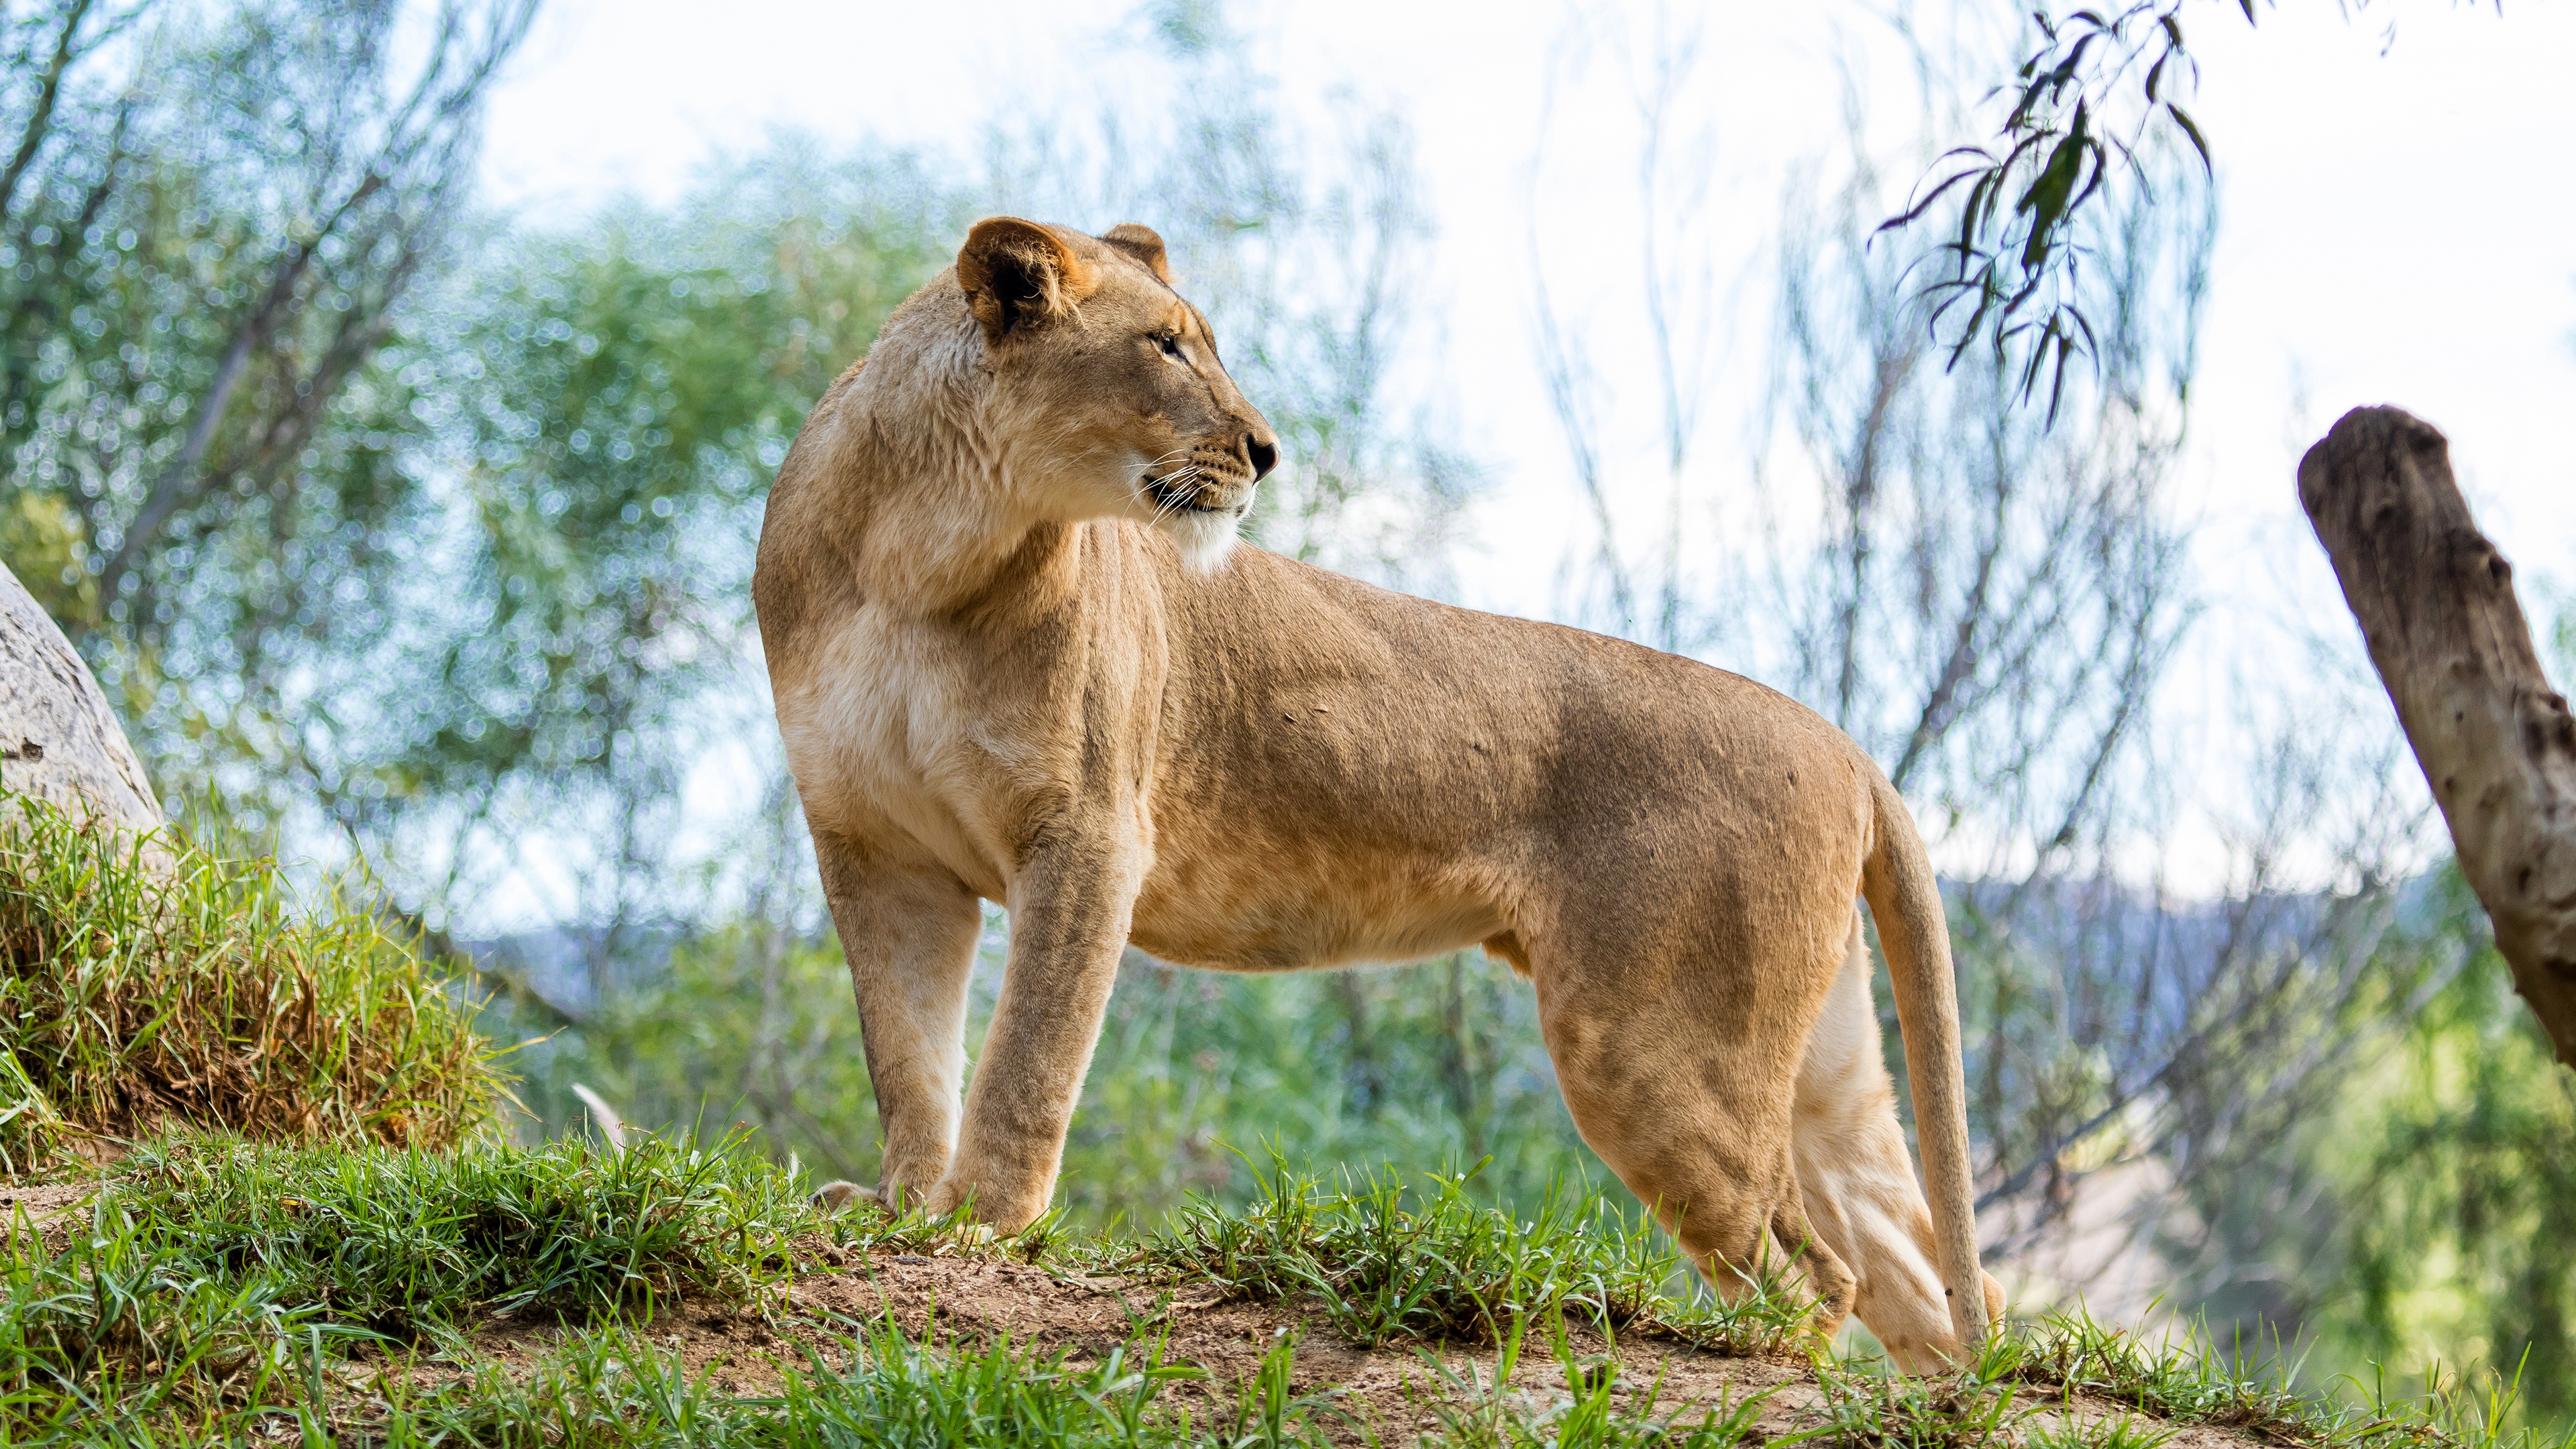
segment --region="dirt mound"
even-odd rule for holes
[[[696,1299],[657,1316],[642,1331],[649,1343],[728,1394],[755,1396],[776,1391],[784,1364],[846,1368],[854,1338],[892,1325],[917,1345],[980,1347],[999,1338],[1079,1366],[1159,1337],[1166,1361],[1196,1364],[1208,1377],[1175,1385],[1169,1396],[1202,1421],[1230,1412],[1284,1339],[1295,1340],[1290,1390],[1329,1402],[1317,1417],[1348,1442],[1406,1443],[1497,1400],[1526,1418],[1602,1390],[1618,1415],[1695,1426],[1712,1413],[1722,1422],[1741,1413],[1749,1446],[1826,1429],[1822,1442],[1869,1443],[1878,1435],[1850,1432],[1888,1406],[1851,1403],[1888,1383],[1867,1375],[1825,1379],[1804,1356],[1733,1357],[1648,1335],[1607,1336],[1589,1326],[1569,1325],[1565,1357],[1531,1335],[1502,1395],[1492,1393],[1501,1350],[1415,1344],[1360,1347],[1290,1304],[1256,1301],[1207,1283],[1172,1289],[1150,1282],[981,1257],[892,1252],[864,1255],[823,1248],[777,1297],[752,1305]],[[2168,1426],[2097,1396],[2033,1386],[2006,1395],[1982,1440],[2068,1442],[2063,1433],[2131,1418],[2170,1449],[2241,1449],[2264,1439],[2206,1425]],[[556,1352],[569,1330],[556,1325],[504,1325],[476,1336],[475,1349],[516,1373],[531,1373]]]

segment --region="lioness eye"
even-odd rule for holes
[[[1178,359],[1181,355],[1176,334],[1166,333],[1156,335],[1155,342],[1165,355]]]

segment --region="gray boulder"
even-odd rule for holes
[[[0,784],[13,792],[45,799],[76,815],[97,815],[138,830],[151,830],[165,823],[156,793],[94,677],[65,636],[4,563],[0,565]]]

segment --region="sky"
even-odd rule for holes
[[[2564,160],[2576,151],[2576,94],[2563,65],[2576,51],[2576,7],[2451,5],[2441,0],[2379,0],[2348,21],[2331,0],[2289,0],[2251,28],[2212,0],[2192,32],[2205,69],[2197,114],[2220,156],[2224,205],[2196,423],[2202,441],[2180,503],[2253,547],[2283,547],[2276,525],[2298,522],[2289,479],[2298,452],[2347,406],[2396,401],[2445,428],[2478,515],[2505,545],[2551,575],[2576,575],[2576,459],[2551,426],[2576,400],[2576,197]],[[967,155],[992,119],[1084,94],[1084,71],[1128,17],[1128,7],[983,0],[968,28],[950,8],[736,0],[718,10],[666,0],[553,0],[490,112],[486,191],[509,212],[570,215],[620,192],[667,199],[720,153],[750,149],[778,125],[852,142],[872,138]],[[1248,24],[1287,80],[1291,105],[1346,87],[1408,116],[1437,214],[1442,273],[1459,296],[1512,295],[1477,278],[1479,264],[1517,274],[1522,254],[1481,244],[1486,229],[1524,227],[1545,91],[1572,34],[1652,25],[1653,10],[1516,1],[1476,6],[1316,0],[1249,8]],[[1668,24],[1701,25],[1724,170],[1718,194],[1766,228],[1777,175],[1834,148],[1840,123],[1837,59],[1883,30],[1874,8],[1823,1],[1805,6],[1744,3],[1668,8]],[[1461,434],[1499,473],[1503,523],[1563,479],[1562,446],[1509,426],[1530,414],[1525,308],[1453,309],[1454,355],[1499,358],[1490,378],[1459,380]],[[1564,101],[1549,122],[1552,153],[1579,152],[1595,121]]]
[[[2576,392],[2576,90],[2563,76],[2576,47],[2576,6],[2483,6],[2436,0],[2283,0],[2248,27],[2232,5],[2210,0],[2188,15],[2203,74],[2195,112],[2217,155],[2221,216],[2187,453],[2169,499],[2191,523],[2205,620],[2176,678],[2185,716],[2218,721],[2233,683],[2300,632],[2351,636],[2331,574],[2295,502],[2298,456],[2348,407],[2395,402],[2445,429],[2471,507],[2526,580],[2526,603],[2555,599],[2576,576],[2576,451],[2563,442]],[[1746,459],[1767,376],[1768,281],[1783,190],[1840,154],[1849,93],[1881,124],[1911,127],[1921,112],[1888,13],[1938,23],[1952,7],[1933,3],[1585,4],[1508,0],[1471,7],[1386,0],[1237,5],[1286,115],[1321,127],[1355,103],[1404,115],[1436,223],[1415,389],[1486,476],[1460,549],[1456,594],[1473,605],[1542,616],[1556,609],[1570,540],[1588,530],[1533,362],[1532,236],[1567,317],[1600,328],[1594,351],[1614,400],[1643,396],[1652,381],[1619,328],[1637,268],[1620,227],[1634,212],[1635,111],[1620,67],[1659,33],[1698,35],[1689,124],[1707,143],[1713,453]],[[506,215],[569,222],[619,194],[668,200],[710,166],[784,126],[840,143],[891,142],[969,161],[986,125],[1089,104],[1121,36],[1136,33],[1129,6],[981,0],[972,8],[736,0],[720,8],[656,0],[552,0],[489,110],[485,191]],[[2018,8],[2002,0],[1961,0],[1957,11],[2000,25]],[[1125,218],[1057,218],[1100,228]]]

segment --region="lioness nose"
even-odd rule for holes
[[[1253,468],[1257,480],[1273,470],[1277,461],[1277,451],[1273,443],[1264,440],[1257,435],[1247,434],[1245,440],[1248,460]]]

